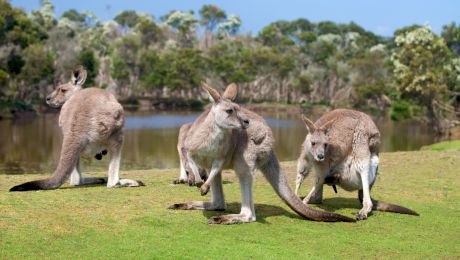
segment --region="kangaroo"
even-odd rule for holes
[[[356,216],[358,220],[364,220],[372,210],[386,211],[414,215],[419,215],[415,211],[396,205],[389,204],[371,199],[370,192],[376,179],[379,163],[380,132],[370,117],[362,112],[345,109],[337,109],[325,114],[314,123],[302,114],[302,119],[307,127],[308,133],[302,147],[301,153],[297,165],[297,172],[295,194],[298,195],[301,184],[312,168],[314,168],[313,187],[309,194],[302,200],[306,204],[322,204],[323,184],[332,185],[336,192],[335,184],[348,191],[358,191],[358,197],[363,207]]]
[[[203,88],[209,95],[212,105],[211,109],[204,112],[191,126],[185,139],[184,147],[189,165],[194,175],[198,175],[198,169],[206,169],[209,173],[208,179],[200,188],[201,194],[206,194],[208,185],[211,192],[211,202],[195,201],[170,205],[168,209],[185,210],[225,210],[226,206],[222,184],[222,168],[233,168],[239,180],[242,202],[240,213],[212,217],[207,223],[212,224],[231,224],[251,222],[256,221],[253,198],[253,180],[256,170],[260,169],[276,192],[287,205],[297,213],[307,219],[318,221],[335,221],[354,222],[354,219],[333,213],[314,210],[303,204],[290,187],[286,178],[281,169],[273,149],[274,141],[271,130],[261,116],[234,103],[237,93],[237,86],[233,84],[229,85],[222,96],[216,90],[204,83]]]
[[[179,131],[177,148],[179,156],[180,162],[180,174],[177,179],[173,181],[173,184],[180,184],[187,183],[191,186],[196,185],[201,186],[206,179],[206,170],[200,169],[198,178],[193,174],[188,164],[186,153],[186,149],[184,147],[185,139],[187,136],[187,134],[193,123],[188,123],[183,125],[182,125]],[[199,118],[196,120],[200,120]]]
[[[46,98],[47,104],[55,108],[62,107],[59,118],[59,124],[63,133],[63,141],[58,165],[52,176],[46,179],[27,182],[13,187],[9,191],[44,190],[57,189],[70,177],[70,186],[93,184],[102,184],[107,181],[102,178],[83,178],[80,167],[80,154],[97,154],[97,158],[109,152],[110,158],[108,174],[107,187],[136,186],[142,186],[143,182],[125,179],[119,179],[119,170],[122,144],[123,140],[124,113],[123,109],[114,96],[105,90],[97,88],[81,88],[86,79],[86,70],[80,66],[73,71],[70,82],[60,85]]]

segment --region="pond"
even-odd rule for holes
[[[58,124],[58,114],[46,114],[26,120],[6,120],[0,121],[0,174],[52,173],[58,162],[62,136]],[[122,158],[122,169],[178,168],[179,164],[176,147],[179,128],[182,124],[193,121],[199,114],[199,112],[150,112],[127,112],[125,128],[125,140]],[[307,132],[297,112],[276,109],[258,111],[267,121],[273,131],[276,142],[275,148],[277,156],[281,161],[290,160],[296,160],[299,154],[301,144],[306,136]],[[429,128],[420,123],[408,121],[400,122],[395,122],[382,117],[373,117],[382,134],[381,152],[415,150],[422,146],[433,143],[435,139]],[[83,169],[87,171],[105,170],[108,164],[107,156],[101,162],[91,158],[82,159]],[[309,118],[316,119],[320,116],[312,113]]]

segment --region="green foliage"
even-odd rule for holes
[[[368,99],[379,99],[383,94],[388,95],[391,90],[389,79],[389,69],[386,63],[387,56],[385,51],[383,45],[379,46],[378,45],[368,51],[362,56],[351,60],[350,63],[355,71],[357,72],[352,83],[358,97],[358,102],[363,102]]]
[[[180,88],[190,89],[199,86],[204,79],[204,74],[206,70],[206,64],[204,59],[201,55],[201,51],[193,48],[183,48],[178,50],[170,51],[163,53],[161,58],[167,65],[164,79],[164,83],[169,89],[174,90]]]
[[[0,69],[0,86],[3,86],[7,84],[9,77],[8,73]]]
[[[311,92],[311,90],[310,85],[312,81],[310,77],[307,75],[300,75],[296,77],[293,82],[293,87],[296,89],[298,89],[302,92],[300,93],[307,94]]]
[[[58,20],[54,13],[54,6],[50,0],[43,0],[39,9],[26,15],[23,10],[12,7],[9,1],[0,0],[0,47],[1,95],[27,102],[44,96],[45,89],[50,89],[52,85],[66,79],[71,69],[80,64],[86,66],[89,72],[87,85],[110,86],[123,98],[164,95],[158,89],[181,90],[170,93],[177,98],[183,98],[203,80],[211,80],[223,85],[233,82],[242,83],[254,88],[246,99],[253,101],[275,100],[289,103],[310,100],[314,103],[364,107],[375,104],[382,104],[388,95],[393,94],[392,99],[419,102],[425,110],[432,101],[449,101],[456,110],[460,105],[460,59],[451,54],[458,53],[458,38],[459,26],[454,23],[444,26],[442,34],[445,43],[430,32],[423,37],[432,39],[428,43],[409,40],[413,33],[424,29],[419,26],[409,26],[396,31],[394,39],[385,39],[367,31],[356,23],[335,23],[330,21],[314,22],[301,18],[292,21],[282,20],[272,22],[261,30],[256,37],[238,32],[243,21],[236,15],[227,16],[226,11],[212,4],[202,6],[198,13],[174,10],[160,17],[161,25],[150,15],[132,10],[121,11],[112,21],[101,22],[90,12],[80,12],[74,9],[65,11]],[[256,91],[261,93],[255,98]]]
[[[450,63],[450,52],[445,43],[441,40],[427,27],[422,27],[404,33],[397,36],[395,40],[397,46],[394,50],[392,55],[394,79],[394,83],[397,89],[402,93],[404,97],[416,100],[426,106],[430,106],[433,99],[441,100],[448,87],[448,79],[451,72],[446,66]]]
[[[12,8],[11,4],[7,1],[3,0],[0,0],[0,45],[14,44],[24,48],[31,44],[42,40],[46,38],[45,29],[38,26],[32,23],[32,22],[25,14],[21,9]]]
[[[98,73],[99,65],[99,63],[95,54],[93,50],[86,48],[84,48],[80,53],[78,59],[78,64],[79,64],[85,67],[87,71],[87,77],[86,81],[84,85],[86,87],[93,87],[95,84],[95,79]]]
[[[132,10],[127,10],[120,13],[116,16],[115,15],[114,21],[115,21],[122,26],[127,26],[125,27],[131,28],[135,26],[139,21],[140,18],[136,11]]]
[[[218,77],[225,83],[235,82],[236,83],[240,83],[249,82],[255,79],[257,69],[253,64],[253,59],[252,50],[246,47],[242,41],[224,41],[212,46],[208,53],[209,67],[213,69]]]
[[[408,101],[402,100],[395,100],[391,108],[390,117],[392,120],[397,121],[414,118],[417,115],[421,112],[421,108],[417,105]]]
[[[33,44],[28,47],[25,51],[24,56],[24,62],[25,64],[21,71],[21,77],[25,82],[27,86],[33,85],[38,83],[43,80],[50,82],[52,82],[54,69],[53,64],[54,60],[52,55],[43,45],[39,44]]]
[[[455,54],[460,55],[460,24],[456,26],[455,22],[450,23],[452,24],[444,25],[442,29],[441,35],[444,40],[446,44]]]
[[[74,9],[70,9],[62,14],[62,18],[66,18],[72,21],[79,23],[84,23],[85,21],[85,16]]]
[[[16,75],[20,73],[23,66],[24,66],[25,62],[22,56],[19,55],[14,53],[11,53],[7,60],[7,69],[8,73],[15,75],[16,73]]]
[[[226,15],[225,11],[221,9],[218,6],[210,4],[208,5],[204,5],[199,11],[199,13],[201,17],[200,24],[205,26],[207,30],[212,31],[216,28],[217,24],[225,20],[227,16]]]

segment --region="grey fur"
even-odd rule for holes
[[[59,122],[63,135],[63,142],[58,165],[52,176],[46,179],[28,182],[12,187],[10,191],[44,190],[55,189],[59,187],[70,177],[72,186],[88,184],[97,184],[106,183],[105,179],[97,178],[83,178],[80,168],[79,160],[80,154],[85,153],[93,155],[107,149],[110,156],[110,162],[108,174],[107,187],[132,186],[140,186],[144,183],[137,181],[119,179],[119,169],[123,136],[124,114],[123,108],[112,94],[105,90],[97,88],[81,89],[86,77],[86,70],[80,66],[72,73],[71,82],[60,85],[47,97],[47,102],[50,106],[58,108],[62,106]]]
[[[337,109],[325,114],[314,123],[303,115],[302,118],[309,132],[306,137],[298,161],[295,193],[298,194],[301,184],[312,168],[314,169],[313,188],[303,201],[306,204],[318,204],[323,202],[323,184],[336,185],[348,191],[360,191],[360,200],[363,206],[357,215],[358,220],[366,219],[372,209],[377,210],[396,212],[414,215],[419,215],[411,210],[400,206],[388,204],[371,199],[370,191],[376,179],[379,161],[380,132],[370,117],[362,112],[345,109]]]
[[[212,108],[201,115],[190,127],[184,139],[183,146],[187,153],[187,159],[192,172],[198,176],[197,169],[205,169],[210,173],[207,181],[200,189],[202,194],[209,188],[211,192],[211,202],[195,201],[170,205],[170,209],[224,210],[226,206],[222,186],[221,169],[226,168],[233,168],[240,182],[242,204],[240,214],[223,215],[211,218],[208,224],[230,224],[251,222],[256,220],[254,207],[252,185],[255,172],[259,168],[277,193],[287,205],[300,215],[308,219],[318,221],[340,221],[353,222],[353,219],[338,214],[314,210],[303,204],[290,187],[285,176],[280,169],[278,161],[273,150],[274,141],[271,130],[263,118],[251,111],[241,107],[230,99],[236,95],[236,85],[230,85],[222,96],[209,86],[205,85],[205,89],[213,102]]]

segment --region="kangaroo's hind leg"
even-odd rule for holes
[[[70,186],[90,185],[95,184],[104,184],[108,181],[104,178],[92,177],[83,177],[80,164],[80,159],[78,159],[76,164],[71,174],[70,179]]]
[[[366,157],[370,159],[365,159],[357,161],[354,166],[361,178],[362,186],[362,190],[360,190],[358,194],[360,201],[362,201],[362,208],[359,212],[357,216],[357,220],[362,220],[367,219],[368,214],[372,211],[373,203],[370,195],[370,191],[375,180],[379,163],[379,159],[377,155],[373,155]]]
[[[253,197],[253,176],[255,172],[255,169],[251,169],[251,167],[247,165],[243,165],[242,163],[235,166],[235,172],[238,178],[240,183],[241,201],[241,210],[239,214],[232,214],[217,216],[213,217],[209,219],[208,224],[234,224],[252,222],[256,221],[255,211]]]
[[[211,202],[197,201],[193,201],[181,203],[174,204],[168,207],[168,209],[179,210],[216,210],[220,211],[226,209],[226,205],[223,191],[222,176],[221,172],[215,175],[215,176],[211,182]]]
[[[108,176],[107,187],[111,188],[118,187],[127,187],[125,186],[133,187],[144,186],[143,182],[134,180],[126,179],[119,179],[119,172],[121,157],[121,150],[123,142],[123,136],[121,131],[111,137],[109,140],[109,145],[110,161],[109,165]]]

